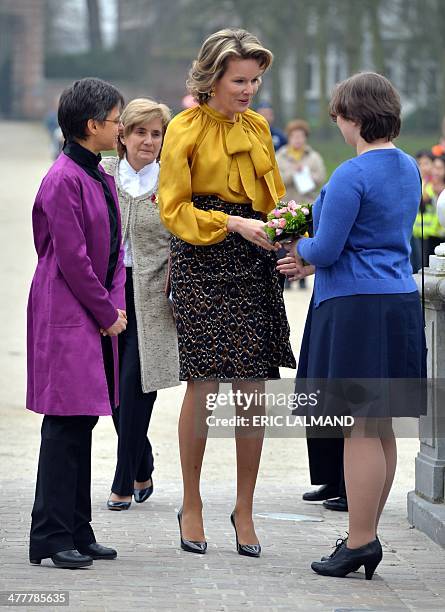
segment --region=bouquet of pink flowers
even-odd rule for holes
[[[265,230],[271,241],[277,241],[294,240],[300,237],[307,235],[312,219],[312,204],[306,203],[297,204],[294,200],[287,202],[278,202],[276,206],[267,216],[267,221]]]

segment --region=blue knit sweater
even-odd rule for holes
[[[314,205],[314,238],[301,239],[297,247],[299,255],[308,262],[316,266],[314,290],[314,303],[316,307],[323,301],[334,297],[361,294],[388,294],[413,292],[417,290],[410,262],[410,240],[421,194],[421,185],[416,161],[398,148],[371,150],[341,164],[324,187]]]

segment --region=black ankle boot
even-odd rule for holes
[[[331,558],[335,556],[342,546],[344,546],[347,540],[347,536],[346,538],[338,538],[334,547],[333,546],[334,549],[332,553],[326,556],[321,557],[321,561],[326,561]]]
[[[323,561],[315,561],[311,564],[311,568],[317,573],[321,575],[337,577],[344,577],[348,574],[356,571],[363,565],[365,569],[366,580],[371,580],[376,569],[382,558],[382,548],[378,539],[376,539],[365,545],[355,549],[348,548],[345,542],[335,550],[335,554]]]

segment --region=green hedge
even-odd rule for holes
[[[115,49],[111,50],[104,50],[93,52],[85,52],[73,54],[60,53],[47,55],[45,59],[45,75],[47,78],[62,79],[68,78],[73,79],[77,79],[92,75],[107,80],[112,80],[127,79],[132,76],[128,65],[123,56]]]
[[[345,143],[341,135],[339,133],[329,140],[322,140],[314,136],[309,138],[309,144],[322,155],[327,169],[328,176],[330,176],[337,166],[344,161],[355,156],[355,152],[353,148]],[[407,133],[404,126],[402,133],[394,142],[396,146],[413,156],[421,149],[429,149],[438,142],[437,134],[431,133],[427,133],[420,135],[414,135]]]

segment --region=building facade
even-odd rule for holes
[[[19,117],[30,118],[40,118],[45,110],[44,92],[44,0],[1,0],[0,5],[0,117],[9,118]]]

